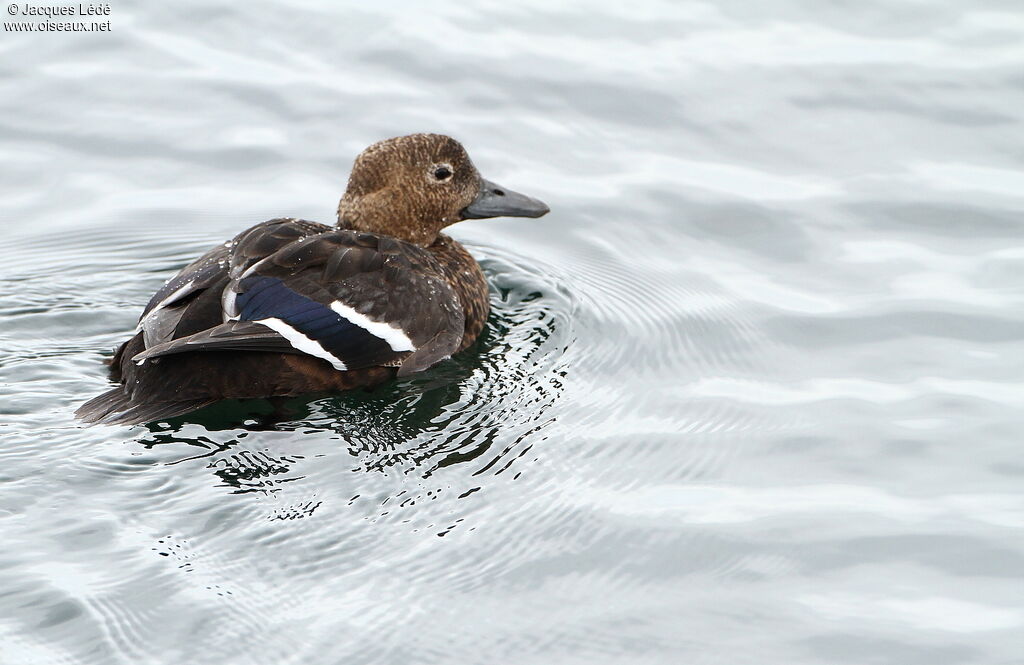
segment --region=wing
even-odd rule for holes
[[[161,287],[153,296],[145,308],[136,331],[143,331],[146,349],[180,338],[186,337],[220,323],[223,319],[221,311],[221,294],[229,282],[229,270],[233,257],[237,254],[243,262],[248,254],[238,254],[237,249],[245,237],[252,235],[263,238],[262,247],[246,246],[247,253],[261,249],[269,251],[282,247],[300,237],[321,233],[332,228],[303,220],[287,219],[275,219],[255,226],[234,239],[214,248],[184,268]]]
[[[176,336],[175,331],[190,303],[206,290],[218,282],[227,282],[228,250],[226,246],[218,246],[187,266],[163,285],[153,296],[145,308],[136,330],[144,332],[144,339],[147,347],[169,340]]]
[[[421,371],[457,351],[465,327],[462,307],[431,252],[391,238],[345,230],[332,230],[314,235],[300,235],[289,239],[283,229],[266,230],[256,227],[237,237],[229,256],[228,281],[221,300],[227,323],[179,340],[154,346],[135,357],[135,361],[202,348],[278,350],[273,344],[288,345],[289,350],[322,358],[341,371],[381,365],[400,365],[399,375]]]

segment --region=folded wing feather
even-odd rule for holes
[[[150,346],[134,358],[135,362],[177,353],[215,349],[302,353],[322,358],[340,370],[382,365],[401,365],[400,375],[419,371],[451,355],[461,342],[464,323],[462,307],[430,252],[407,243],[371,234],[332,229],[299,220],[272,220],[243,233],[228,246],[229,280],[221,295],[224,322],[194,334]]]

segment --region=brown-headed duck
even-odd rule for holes
[[[416,134],[384,140],[367,148],[356,158],[334,227],[301,219],[281,218],[259,223],[193,261],[157,291],[144,309],[135,335],[119,347],[111,361],[111,375],[120,385],[83,404],[75,414],[88,423],[135,424],[179,416],[224,399],[285,396],[369,386],[427,369],[471,345],[483,329],[489,310],[488,286],[479,265],[463,246],[440,231],[461,220],[505,216],[540,217],[550,210],[544,203],[482,179],[460,142],[439,134]]]

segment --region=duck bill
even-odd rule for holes
[[[486,180],[482,180],[480,192],[472,203],[462,210],[463,219],[479,219],[505,216],[538,218],[549,212],[549,207],[539,200],[508,189]]]

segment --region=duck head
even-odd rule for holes
[[[433,134],[415,134],[388,139],[371,145],[356,158],[347,189],[338,206],[338,226],[395,237],[425,247],[431,245],[444,227],[462,220],[507,216],[537,218],[550,211],[543,202],[500,186],[481,177],[461,144],[448,136]]]

